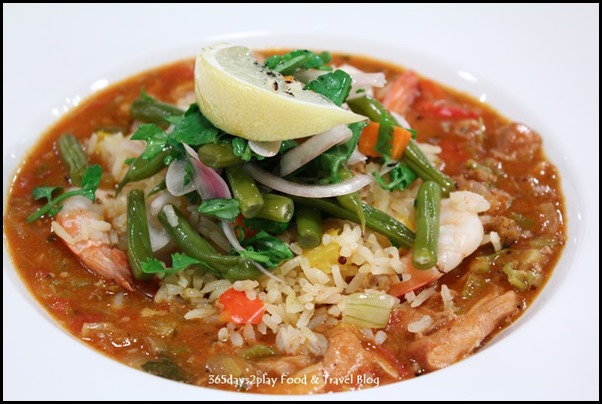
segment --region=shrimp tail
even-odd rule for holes
[[[135,282],[131,271],[129,267],[126,253],[119,249],[106,246],[101,247],[84,251],[80,255],[81,262],[92,271],[106,278],[114,280],[120,286],[129,291],[133,291]]]

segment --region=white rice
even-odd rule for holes
[[[425,331],[432,326],[433,322],[433,319],[428,315],[424,315],[418,320],[414,322],[408,324],[408,331],[412,333],[421,333]]]
[[[443,284],[441,287],[441,291],[440,292],[444,306],[445,309],[449,311],[454,311],[455,307],[452,294],[447,285]]]
[[[410,306],[413,308],[420,306],[423,303],[429,298],[435,294],[435,287],[431,287],[420,292],[416,297],[411,303]]]
[[[489,233],[490,239],[491,242],[496,252],[500,251],[502,248],[501,239],[498,233],[494,231],[493,231]]]

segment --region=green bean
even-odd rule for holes
[[[434,167],[419,148],[414,140],[412,139],[403,154],[402,161],[415,172],[421,178],[426,181],[434,181],[440,186],[444,195],[448,195],[454,186],[454,182],[450,178]],[[382,123],[391,123],[394,125],[400,125],[397,121],[381,103],[372,97],[364,96],[352,100],[348,100],[348,105],[354,112],[365,115],[372,121]]]
[[[297,241],[302,248],[314,248],[321,244],[322,237],[322,223],[320,211],[318,209],[302,205],[296,209],[297,237]]]
[[[338,196],[337,199],[340,204],[345,208],[354,212],[359,218],[361,227],[363,232],[365,230],[366,222],[364,211],[362,206],[362,202],[358,192],[355,192],[350,194]],[[351,178],[353,176],[349,169],[345,166],[341,166],[338,173],[341,179],[344,180]]]
[[[147,195],[147,197],[149,197],[153,195],[166,189],[166,181],[164,178],[163,180],[156,185],[156,186],[151,189]]]
[[[132,161],[126,174],[119,184],[116,190],[116,196],[120,193],[124,186],[131,182],[135,182],[149,178],[162,170],[165,166],[165,158],[170,154],[171,150],[168,149],[163,151],[155,156],[148,160],[142,158],[142,156],[139,156]]]
[[[149,235],[144,194],[141,190],[136,189],[129,192],[127,196],[127,256],[130,267],[136,279],[149,279],[154,275],[143,272],[141,264],[153,258],[153,254]]]
[[[209,167],[216,168],[222,168],[234,166],[244,163],[241,157],[234,155],[231,143],[224,143],[222,144],[205,144],[198,149],[198,154],[199,160]]]
[[[79,142],[74,135],[66,133],[61,136],[58,140],[58,148],[63,161],[69,170],[69,177],[72,185],[81,186],[81,180],[83,175],[88,167],[88,159]]]
[[[253,218],[260,212],[264,205],[264,200],[253,178],[245,171],[238,167],[228,167],[226,170],[226,174],[235,199],[237,199],[240,203],[240,211],[245,218]]]
[[[286,223],[290,221],[294,213],[294,204],[292,200],[286,196],[269,193],[263,194],[264,205],[255,217],[259,218],[266,219],[281,223]]]
[[[366,227],[387,237],[393,245],[408,249],[414,244],[414,233],[401,223],[383,212],[369,205],[363,204],[363,208],[366,221]],[[356,223],[360,223],[360,219],[355,212],[345,209],[336,200],[325,198],[306,198],[288,195],[295,203],[316,208],[333,216],[352,221]]]
[[[426,157],[417,145],[415,141],[411,140],[403,154],[402,161],[416,173],[419,177],[425,181],[432,181],[438,184],[441,188],[442,193],[446,196],[454,189],[455,184],[451,179],[436,168],[432,164]]]
[[[115,134],[120,133],[124,134],[128,133],[126,128],[121,126],[115,125],[110,125],[108,126],[102,126],[96,129],[96,132],[102,132],[110,134]]]
[[[413,253],[413,264],[416,269],[428,269],[433,267],[437,262],[437,255],[439,232],[440,216],[441,188],[435,181],[425,181],[421,185],[418,191],[416,199],[416,235]]]
[[[159,212],[158,217],[159,221],[163,225],[167,232],[184,253],[203,262],[201,266],[204,270],[208,271],[217,276],[230,280],[256,279],[261,273],[251,262],[240,256],[226,255],[222,255],[217,252],[206,239],[199,235],[189,222],[185,219],[181,213],[175,206],[168,204]],[[168,217],[165,213],[166,209],[173,209],[175,216]],[[175,217],[176,223],[172,222]]]
[[[166,127],[170,124],[167,118],[174,115],[178,116],[183,114],[185,112],[174,106],[160,102],[143,93],[136,99],[132,102],[130,109],[130,115],[135,119],[143,122],[155,124]]]
[[[372,97],[367,96],[363,96],[349,100],[348,101],[349,107],[355,112],[368,117],[371,121],[380,123],[384,121],[389,123],[398,124],[394,117],[390,113],[380,102]]]

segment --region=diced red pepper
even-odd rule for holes
[[[252,324],[257,325],[261,323],[265,308],[264,303],[257,298],[252,300],[248,298],[245,292],[230,288],[220,296],[219,301],[223,306],[223,310],[221,316],[222,320],[240,324]]]

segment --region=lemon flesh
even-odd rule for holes
[[[217,127],[230,134],[255,141],[271,141],[292,139],[310,136],[323,132],[341,124],[349,124],[367,119],[365,117],[338,107],[324,97],[316,93],[302,89],[302,82],[287,83],[282,75],[266,68],[255,59],[248,48],[223,44],[202,48],[196,60],[195,71],[195,90],[197,102],[202,113]]]

